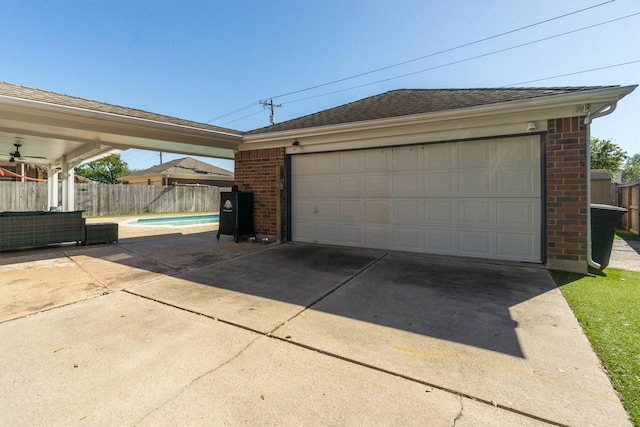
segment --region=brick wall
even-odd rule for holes
[[[549,120],[546,141],[546,149],[547,255],[548,266],[579,271],[586,271],[587,246],[587,201],[586,152],[587,148],[586,133],[583,117],[568,118]]]
[[[235,183],[240,191],[254,192],[254,219],[257,235],[281,237],[277,235],[277,226],[278,212],[277,208],[279,183],[277,168],[281,170],[281,178],[286,180],[285,173],[285,148],[272,148],[237,152],[235,156],[235,165],[234,169]],[[283,193],[280,206],[283,212],[286,207],[286,201]]]

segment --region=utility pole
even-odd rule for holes
[[[161,150],[159,153],[160,161],[160,165],[164,164],[163,163],[162,154]]]
[[[275,119],[274,108],[277,107],[282,107],[282,104],[274,104],[272,99],[268,100],[270,101],[260,101],[260,103],[265,109],[268,108],[270,109],[270,121],[271,125],[275,124]]]

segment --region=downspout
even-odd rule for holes
[[[592,259],[592,244],[591,221],[591,167],[590,165],[591,161],[590,142],[591,137],[590,126],[594,118],[598,118],[610,114],[615,110],[617,103],[613,102],[612,104],[608,104],[598,110],[592,114],[590,109],[590,105],[585,106],[586,116],[584,119],[586,137],[586,182],[587,204],[586,208],[587,232],[587,260],[588,266],[599,270],[602,266]]]

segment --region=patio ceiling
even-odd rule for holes
[[[83,99],[4,82],[0,82],[0,161],[7,161],[16,150],[15,143],[21,144],[19,150],[22,157],[15,161],[58,167],[65,163],[73,166],[111,151],[133,148],[228,159],[234,159],[234,152],[243,139],[241,132],[209,125]]]

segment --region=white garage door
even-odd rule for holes
[[[419,145],[324,153],[294,155],[291,160],[292,240],[297,241],[433,253],[536,262],[541,261],[541,218],[540,139],[536,135],[515,138]]]

